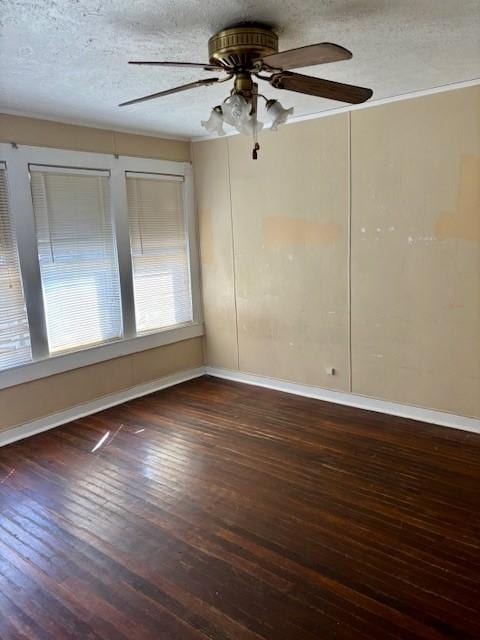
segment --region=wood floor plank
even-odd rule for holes
[[[231,382],[203,377],[82,419],[0,449],[0,640],[156,640],[318,640],[322,638],[380,640],[466,640],[480,638],[480,436]]]

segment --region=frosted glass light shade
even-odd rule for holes
[[[267,112],[272,118],[272,122],[271,129],[275,132],[280,124],[284,124],[287,120],[289,116],[293,114],[294,108],[285,109],[278,100],[271,99],[273,100],[268,100],[266,106]]]
[[[250,106],[242,96],[238,94],[233,94],[223,103],[222,108],[224,121],[240,130],[243,125],[250,119]]]
[[[219,106],[213,108],[209,118],[207,121],[201,121],[201,125],[210,133],[215,133],[220,136],[226,135],[223,126],[223,121],[224,119],[222,110],[223,109]]]
[[[224,102],[222,107],[224,116],[224,121],[228,124],[234,126],[239,133],[247,135],[257,134],[263,127],[263,123],[258,121],[255,113],[251,113],[252,106],[245,99],[241,94],[233,94]]]

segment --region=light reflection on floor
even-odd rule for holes
[[[15,468],[12,468],[8,473],[0,482],[0,484],[4,484],[15,472]]]

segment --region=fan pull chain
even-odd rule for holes
[[[255,121],[253,132],[253,140],[254,144],[252,152],[252,159],[257,161],[258,157],[258,151],[260,150],[260,146],[258,142],[258,135],[257,124]],[[255,114],[255,120],[256,118],[256,112]]]

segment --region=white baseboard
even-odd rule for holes
[[[0,432],[0,447],[16,441],[56,427],[66,423],[128,401],[189,380],[204,375],[206,368],[202,367],[183,371],[165,376],[159,379],[108,395],[54,414],[49,415],[22,425]]]
[[[204,372],[208,375],[257,386],[307,397],[368,410],[433,424],[472,432],[480,433],[480,420],[439,411],[424,408],[385,401],[355,394],[330,390],[242,372],[218,368],[207,367]]]
[[[221,378],[330,402],[402,417],[424,422],[471,432],[480,433],[480,420],[448,413],[407,405],[385,401],[349,393],[329,390],[307,385],[230,370],[204,366],[176,373],[135,387],[117,392],[7,430],[0,433],[0,446],[3,446],[119,404],[201,376],[205,374]]]

